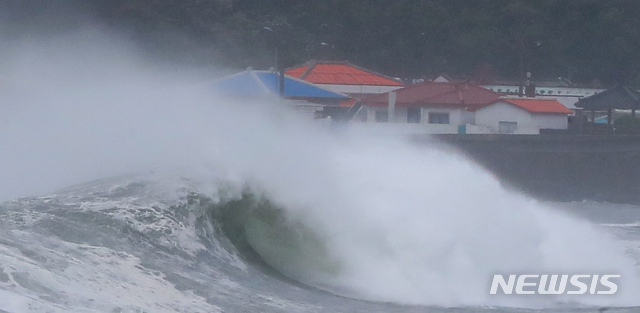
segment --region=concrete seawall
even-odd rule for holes
[[[462,152],[499,177],[503,182],[537,198],[558,201],[575,201],[588,200],[640,204],[640,136],[594,136],[572,135],[542,135],[538,136],[518,135],[438,135],[432,136],[420,135],[412,138],[417,142],[424,143],[440,142],[451,148]]]

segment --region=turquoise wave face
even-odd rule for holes
[[[239,197],[227,200],[214,204],[207,199],[195,195],[192,201],[203,201],[208,207],[210,217],[216,229],[231,242],[244,260],[265,270],[297,281],[311,286],[326,289],[326,282],[336,278],[340,272],[340,264],[332,258],[322,237],[315,231],[298,220],[293,219],[287,215],[285,210],[264,196],[259,196],[247,190]]]
[[[282,220],[272,221],[261,219],[259,214],[251,214],[244,224],[247,241],[254,251],[260,255],[264,261],[275,269],[287,276],[305,282],[317,282],[329,277],[339,275],[340,267],[336,261],[332,261],[324,243],[311,229],[298,222],[288,223]]]

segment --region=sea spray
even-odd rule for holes
[[[288,103],[277,98],[249,100],[221,98],[210,92],[205,84],[195,85],[181,73],[160,73],[140,65],[143,60],[110,34],[84,32],[44,43],[36,40],[14,45],[5,58],[13,65],[4,75],[6,95],[1,100],[0,147],[1,199],[36,194],[74,183],[133,172],[177,171],[203,188],[194,192],[211,193],[221,180],[240,188],[247,186],[281,208],[285,220],[301,224],[323,243],[330,264],[337,264],[330,276],[320,274],[312,267],[305,272],[289,270],[286,263],[271,262],[276,269],[296,279],[354,297],[377,301],[442,306],[480,306],[503,305],[528,307],[553,306],[562,303],[615,306],[638,305],[639,280],[634,260],[627,256],[624,245],[605,232],[587,222],[565,216],[529,198],[504,190],[495,178],[461,156],[427,146],[418,147],[404,139],[353,134],[348,131],[330,133],[287,109]],[[585,272],[623,275],[616,296],[552,297],[501,297],[488,295],[492,275],[511,271],[555,274]],[[268,262],[269,245],[257,249]]]
[[[323,146],[322,161],[296,164],[296,174],[281,177],[278,184],[271,184],[269,176],[259,177],[260,170],[252,171],[254,180],[260,181],[271,198],[287,209],[287,213],[302,221],[324,239],[332,258],[340,264],[340,274],[331,281],[334,287],[366,299],[415,304],[432,304],[448,306],[491,305],[546,307],[566,303],[589,305],[635,305],[638,285],[638,275],[634,260],[626,254],[626,247],[607,233],[584,221],[568,217],[532,199],[504,190],[495,178],[465,159],[430,147],[415,147],[406,142],[358,137]],[[505,272],[576,273],[619,273],[623,277],[619,294],[611,297],[583,296],[501,297],[488,294],[492,275]],[[287,168],[293,165],[279,164],[272,168]],[[300,175],[308,167],[311,175]]]

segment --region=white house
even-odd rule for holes
[[[352,120],[366,123],[364,124],[380,125],[376,128],[402,129],[404,133],[463,134],[501,133],[508,134],[539,134],[541,129],[568,129],[568,115],[573,112],[554,99],[518,98],[500,98],[499,94],[468,82],[424,82],[387,93],[363,99],[361,108]]]
[[[480,108],[475,111],[475,124],[491,133],[514,134],[539,134],[541,129],[567,129],[568,125],[568,115],[573,112],[554,99],[518,98],[503,98],[494,103]]]
[[[388,123],[414,125],[403,127],[414,133],[457,133],[480,132],[473,129],[475,120],[475,111],[479,108],[493,103],[499,99],[499,94],[468,82],[437,82],[427,81],[387,93],[374,96],[367,98],[362,101],[363,106],[352,120],[370,123]]]

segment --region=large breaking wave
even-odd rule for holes
[[[217,97],[178,74],[170,75],[139,68],[139,61],[126,50],[114,51],[113,37],[92,33],[81,33],[46,44],[25,41],[9,54],[14,65],[7,75],[6,94],[0,103],[4,120],[0,130],[2,199],[39,193],[73,183],[134,172],[139,178],[122,178],[82,185],[50,195],[9,202],[2,205],[0,309],[11,312],[34,311],[210,311],[214,308],[235,311],[257,311],[266,306],[275,311],[384,311],[404,309],[390,304],[467,307],[501,306],[548,307],[563,305],[627,306],[639,304],[640,281],[635,257],[637,249],[589,222],[561,214],[546,205],[504,189],[494,177],[457,154],[434,146],[415,146],[406,140],[330,131],[300,118],[278,100],[242,101]],[[622,274],[617,296],[499,297],[488,294],[493,273],[605,273]],[[110,39],[87,46],[86,40],[97,37]]]
[[[458,234],[460,230],[443,230],[429,238],[404,238],[405,244],[389,243],[387,237],[398,236],[396,228],[376,233],[374,238],[352,226],[351,235],[346,231],[339,236],[362,236],[362,241],[345,252],[337,250],[340,238],[333,238],[313,222],[298,215],[260,191],[218,180],[216,192],[204,194],[199,191],[212,188],[192,179],[160,174],[147,174],[99,181],[72,187],[46,196],[25,198],[0,204],[0,265],[1,309],[10,312],[75,312],[252,311],[384,312],[421,310],[414,306],[397,306],[392,303],[428,306],[429,311],[448,311],[447,307],[464,307],[464,312],[493,311],[484,306],[557,307],[573,307],[588,304],[598,307],[625,306],[635,304],[635,289],[619,298],[517,298],[509,302],[488,295],[489,280],[474,285],[494,268],[498,271],[540,270],[577,272],[586,268],[612,271],[633,277],[634,261],[621,250],[624,244],[606,232],[584,222],[579,223],[552,213],[544,223],[533,221],[532,230],[552,220],[564,237],[567,230],[583,235],[594,234],[587,244],[569,236],[559,243],[548,242],[556,239],[551,231],[546,233],[550,238],[533,242],[505,237],[489,241],[482,232],[475,233],[477,246],[453,254],[456,245],[472,240]],[[423,248],[440,244],[444,238],[460,238],[446,251],[427,251],[432,257],[406,262],[413,254],[425,255]],[[539,257],[526,263],[514,258],[501,264],[501,256],[525,252],[529,258]],[[389,292],[389,287],[376,285],[379,275],[394,288],[406,288],[411,292]],[[484,250],[498,245],[504,252],[497,257]],[[557,261],[551,258],[560,252],[546,247],[559,244],[563,250]],[[421,279],[447,276],[449,284]],[[469,272],[458,269],[461,257],[469,263]],[[633,280],[624,280],[619,290],[634,288]],[[578,264],[566,264],[583,256],[590,255]],[[373,254],[361,246],[375,247]],[[441,219],[429,224],[449,222]],[[444,288],[439,293],[429,288]],[[372,219],[364,213],[361,218]],[[483,257],[486,263],[476,262]]]

